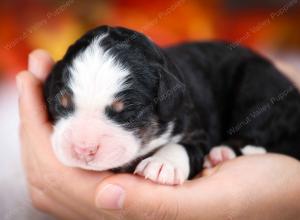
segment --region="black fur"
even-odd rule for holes
[[[101,41],[101,46],[112,55],[116,57],[117,61],[130,70],[131,73],[127,80],[133,85],[128,89],[120,92],[117,96],[125,101],[125,110],[120,113],[116,113],[108,106],[106,110],[108,117],[123,125],[127,129],[138,130],[137,135],[146,142],[150,139],[160,135],[166,130],[166,124],[173,120],[175,124],[173,135],[182,134],[183,138],[180,142],[185,148],[190,159],[190,178],[196,175],[202,168],[204,157],[213,146],[228,143],[240,156],[242,147],[249,144],[264,147],[270,152],[284,153],[300,160],[300,96],[293,84],[278,71],[271,62],[250,50],[242,47],[231,48],[229,43],[219,42],[201,42],[185,43],[167,48],[160,48],[143,35],[137,32],[123,28],[115,28],[103,26],[89,32],[71,46],[62,60],[56,65],[46,83],[45,88],[45,95],[50,115],[54,121],[66,114],[71,114],[74,108],[62,109],[54,98],[63,88],[68,92],[68,88],[64,88],[69,78],[67,67],[78,54],[96,37],[104,33],[109,35]],[[127,103],[134,104],[127,108]]]

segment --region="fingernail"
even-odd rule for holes
[[[32,54],[29,54],[28,61],[28,69],[33,75],[39,79],[39,74],[41,71],[42,66],[41,65],[37,58],[36,57],[35,55],[34,57],[34,53],[30,53]]]
[[[16,83],[18,95],[20,96],[22,92],[22,86],[23,88],[22,84],[22,80],[20,76],[18,74],[16,77]]]
[[[120,186],[111,184],[108,184],[101,190],[97,196],[96,201],[96,205],[98,208],[105,209],[122,209],[125,197],[125,191]]]

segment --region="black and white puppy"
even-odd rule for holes
[[[287,154],[300,159],[300,96],[291,83],[267,60],[248,49],[240,47],[230,48],[230,44],[218,42],[195,43],[186,43],[167,48],[160,48],[148,38],[142,34],[125,28],[102,26],[88,32],[72,45],[62,59],[54,67],[46,82],[44,92],[50,117],[53,121],[54,129],[52,139],[53,149],[59,160],[68,166],[98,171],[111,170],[133,172],[159,183],[166,184],[179,184],[200,172],[204,166],[211,166],[239,155],[272,152]]]

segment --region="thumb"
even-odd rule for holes
[[[126,174],[121,174],[117,175],[114,175],[102,181],[97,190],[96,195],[96,205],[99,209],[114,213],[119,213],[121,219],[128,219],[132,220],[137,219],[182,219],[178,217],[183,213],[185,213],[185,204],[188,204],[189,200],[189,194],[188,190],[189,186],[171,186],[159,185],[143,179],[137,176]]]

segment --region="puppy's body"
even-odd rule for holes
[[[70,48],[64,58],[56,65],[46,83],[45,94],[50,115],[54,122],[53,148],[60,160],[67,165],[88,169],[99,170],[111,169],[128,170],[134,166],[135,172],[157,182],[171,184],[177,184],[196,175],[203,167],[205,157],[212,160],[216,157],[233,157],[237,155],[268,151],[287,154],[300,159],[300,96],[293,86],[270,62],[249,50],[241,47],[231,49],[229,44],[219,42],[205,43],[188,43],[164,49],[158,47],[143,35],[127,29],[102,26],[86,34]],[[220,145],[229,146],[233,151],[223,147],[220,151],[211,148]],[[254,147],[264,145],[264,149]]]
[[[264,146],[268,151],[288,154],[300,159],[300,138],[299,134],[300,126],[300,100],[299,93],[289,81],[276,69],[272,63],[249,50],[241,47],[230,50],[229,44],[223,43],[190,43],[166,49],[167,54],[178,67],[185,80],[186,87],[195,106],[194,112],[197,112],[200,119],[193,118],[190,126],[200,127],[206,125],[206,130],[209,136],[209,145],[213,146],[226,143],[234,147],[238,152],[243,147],[247,145]]]

